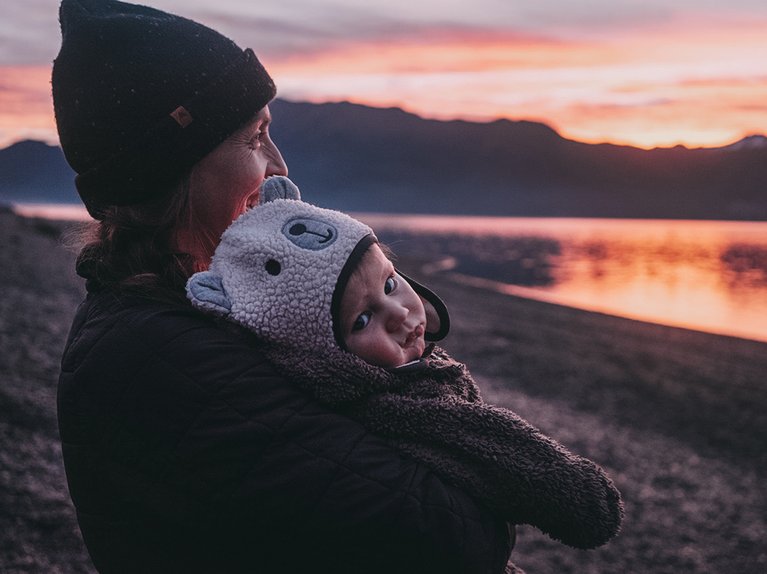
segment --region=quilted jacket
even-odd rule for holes
[[[363,429],[359,424],[320,405],[276,372],[248,335],[228,330],[189,307],[103,291],[90,293],[78,310],[63,356],[58,399],[60,435],[68,481],[83,537],[96,568],[101,572],[152,573],[287,573],[501,573],[511,550],[506,524],[430,471]]]

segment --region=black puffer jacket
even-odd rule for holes
[[[424,465],[415,462],[364,430],[359,424],[316,403],[278,375],[246,335],[228,331],[190,308],[104,292],[90,294],[79,310],[63,357],[59,391],[59,423],[68,482],[85,542],[99,572],[144,572],[277,573],[305,572],[502,573],[510,552],[507,527],[459,490],[444,483]]]

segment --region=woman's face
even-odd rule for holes
[[[203,227],[206,235],[218,238],[231,222],[249,207],[257,204],[260,186],[265,178],[274,175],[288,175],[287,167],[278,149],[268,134],[271,115],[267,105],[251,121],[234,133],[200,161],[193,170],[190,182],[195,214],[195,225]]]

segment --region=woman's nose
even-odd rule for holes
[[[272,143],[273,147],[273,153],[268,164],[267,169],[266,176],[273,176],[275,175],[288,176],[288,168],[277,146]]]

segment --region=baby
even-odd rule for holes
[[[445,305],[432,291],[396,270],[368,226],[342,213],[300,202],[298,189],[285,177],[272,177],[262,185],[261,204],[242,215],[224,233],[209,270],[191,276],[186,288],[193,306],[244,327],[260,338],[272,363],[310,394],[330,407],[357,419],[370,430],[424,463],[479,500],[511,524],[531,524],[556,539],[580,549],[602,545],[617,533],[623,516],[620,495],[603,470],[589,460],[573,454],[509,410],[485,404],[467,369],[433,344],[447,335],[450,319]]]
[[[269,342],[332,355],[354,353],[372,365],[393,368],[418,360],[429,342],[443,339],[449,328],[449,317],[444,303],[429,289],[398,273],[383,252],[371,228],[343,213],[316,207],[301,201],[298,189],[286,176],[268,178],[262,187],[259,207],[243,214],[224,234],[216,251],[209,271],[195,274],[186,286],[189,297],[196,307],[239,323]]]
[[[371,364],[387,368],[392,368],[412,363],[420,359],[424,353],[426,346],[425,338],[427,322],[425,306],[409,282],[394,270],[394,266],[375,242],[366,251],[342,292],[337,319],[334,324],[339,336],[340,346]]]

